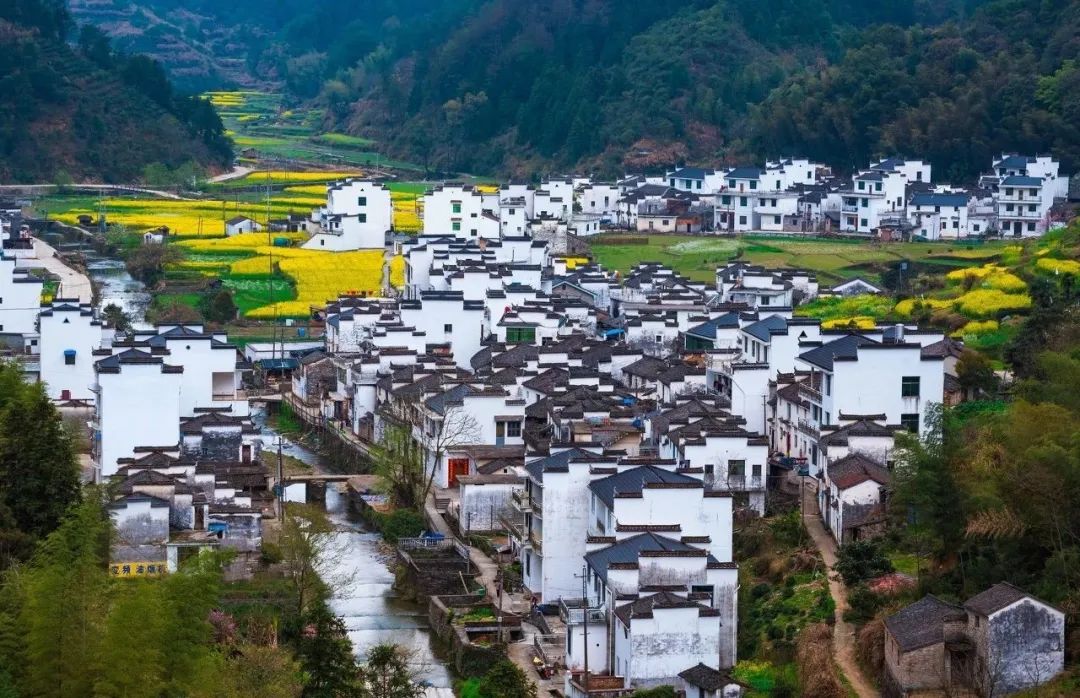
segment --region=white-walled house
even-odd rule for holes
[[[96,482],[117,473],[119,459],[134,457],[137,448],[178,449],[180,440],[181,392],[184,368],[166,362],[171,358],[165,349],[154,350],[130,349],[102,357],[94,364],[96,383],[96,412],[93,424],[93,458]]]
[[[0,253],[0,333],[27,335],[34,334],[37,315],[40,310],[43,285],[42,279],[29,273],[25,268],[17,268],[17,258]]]
[[[225,235],[230,237],[236,235],[255,232],[261,230],[261,226],[252,219],[246,216],[240,215],[230,219],[225,222]]]
[[[345,251],[363,249],[382,249],[386,243],[386,234],[392,230],[392,202],[391,193],[385,185],[374,181],[350,179],[329,186],[327,192],[327,205],[317,212],[320,226],[303,246],[310,249],[330,251]]]
[[[801,354],[796,363],[800,369],[821,373],[821,394],[810,398],[812,403],[820,408],[821,422],[814,428],[837,423],[841,414],[883,415],[882,419],[891,424],[900,424],[916,434],[923,431],[930,406],[944,401],[944,369],[943,358],[924,351],[918,342],[905,342],[901,331],[899,338],[895,334],[887,341],[878,341],[859,334],[849,334],[825,343]]]
[[[972,197],[964,193],[931,193],[916,193],[911,199],[908,206],[908,216],[914,226],[913,233],[930,240],[955,240],[965,238],[974,233],[969,226],[968,215]]]
[[[486,238],[497,239],[501,234],[498,216],[486,207],[484,195],[473,186],[449,183],[434,188],[424,195],[423,204],[423,234],[449,236],[460,239]]]
[[[55,299],[39,315],[40,381],[44,384],[48,396],[54,400],[94,400],[94,352],[99,350],[111,340],[112,335],[95,316],[90,304],[82,304],[77,300]]]
[[[890,473],[882,464],[859,452],[853,452],[840,458],[826,463],[818,491],[818,507],[826,527],[839,544],[875,537],[883,530],[885,521],[885,498],[882,491],[891,483]]]
[[[1045,184],[1044,180],[1038,177],[1019,175],[1012,175],[1002,178],[998,186],[997,209],[999,230],[1005,237],[1032,237],[1044,234],[1048,226],[1047,215],[1053,203],[1053,194]]]

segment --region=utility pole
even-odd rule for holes
[[[279,522],[283,520],[285,507],[284,506],[285,487],[284,480],[282,446],[282,438],[279,434],[277,438],[277,452],[278,456],[277,473],[277,478],[279,491],[277,501],[277,514]]]
[[[590,680],[589,673],[588,656],[589,652],[588,647],[588,626],[589,606],[587,594],[587,565],[583,565],[582,581],[583,597],[583,639],[584,657],[583,661],[584,667],[584,685],[586,696],[588,696]]]

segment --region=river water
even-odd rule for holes
[[[353,578],[351,582],[335,594],[330,603],[333,612],[342,617],[357,657],[362,660],[370,648],[379,643],[393,643],[408,649],[414,674],[428,685],[427,695],[432,698],[453,698],[452,679],[448,670],[433,651],[426,606],[402,600],[393,590],[394,576],[387,565],[389,553],[380,546],[381,536],[348,517],[348,498],[331,483],[326,491],[326,508],[331,520],[338,526],[337,540],[329,546],[336,552],[332,574]],[[313,466],[317,471],[323,467],[323,458],[303,446],[283,439],[282,452]],[[264,452],[268,454],[275,452],[278,435],[265,424],[265,415],[255,411],[252,419],[262,427]]]
[[[145,321],[145,314],[152,298],[143,283],[133,278],[127,271],[122,260],[100,257],[94,257],[87,254],[87,274],[98,287],[100,295],[100,309],[114,303],[132,318],[132,325],[139,329],[149,329],[152,327]]]
[[[348,497],[330,483],[326,493],[326,510],[338,528],[337,539],[329,546],[337,553],[331,573],[352,580],[331,599],[331,609],[343,619],[356,655],[362,661],[370,648],[379,643],[393,643],[408,649],[414,674],[428,685],[426,693],[431,698],[453,698],[452,677],[443,662],[434,654],[425,606],[400,599],[393,590],[394,576],[388,566],[388,554],[380,547],[381,536],[348,517]],[[114,302],[130,316],[134,327],[151,328],[144,318],[152,297],[143,284],[127,272],[122,261],[107,258],[87,257],[87,272],[100,289],[100,308]],[[320,471],[326,466],[318,453],[282,437],[282,451]],[[278,435],[266,424],[264,411],[257,408],[252,411],[252,420],[261,428],[263,449],[271,463],[276,452]]]

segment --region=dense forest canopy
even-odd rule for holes
[[[325,127],[378,139],[391,154],[437,169],[507,174],[577,168],[608,174],[688,160],[735,162],[788,152],[804,153],[847,170],[878,154],[898,152],[929,157],[945,176],[970,179],[1000,150],[1055,151],[1070,172],[1080,163],[1080,68],[1080,6],[1068,0],[904,0],[880,4],[844,0],[765,0],[748,4],[725,0],[564,0],[537,3],[514,0],[414,0],[231,2],[153,0],[94,2],[72,0],[77,16],[92,20],[108,6],[135,8],[136,14],[114,25],[125,43],[153,51],[169,29],[158,23],[139,33],[152,15],[178,20],[181,5],[195,17],[184,29],[185,41],[244,47],[245,74],[228,76],[198,73],[181,50],[161,55],[178,78],[222,85],[266,82],[285,90],[293,101],[311,101],[326,108]]]
[[[210,166],[225,166],[232,160],[231,144],[213,107],[202,99],[175,94],[163,67],[147,57],[115,52],[105,34],[85,25],[77,36],[65,5],[57,0],[17,0],[0,4],[0,91],[5,96],[0,105],[0,179],[11,181],[50,181],[65,173],[69,177],[124,181],[134,180],[148,163],[162,163],[172,166],[191,161]],[[67,39],[78,39],[73,47]]]

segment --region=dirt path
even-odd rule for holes
[[[34,238],[33,242],[36,259],[26,259],[24,264],[18,266],[40,266],[59,277],[60,284],[55,297],[67,299],[77,299],[81,302],[87,303],[92,302],[92,287],[89,278],[84,274],[68,266],[57,257],[55,249],[41,240]]]
[[[833,657],[840,670],[845,676],[859,698],[876,698],[880,694],[864,676],[857,663],[855,654],[856,640],[853,626],[843,620],[843,614],[849,607],[845,586],[840,577],[834,570],[837,560],[837,546],[835,541],[825,528],[817,510],[816,492],[812,485],[808,484],[802,487],[804,525],[828,568],[827,576],[830,593],[835,602],[835,623],[833,633]]]
[[[237,166],[230,171],[211,178],[208,181],[212,183],[219,183],[241,178],[249,174],[253,171],[252,168]]]

